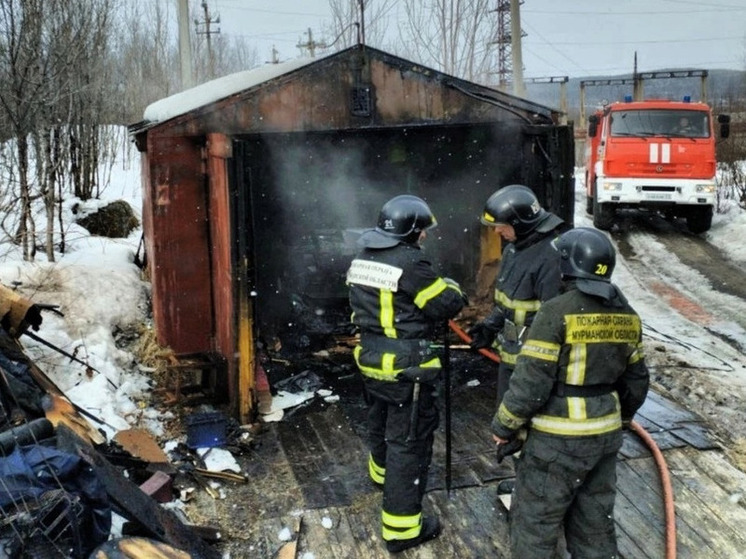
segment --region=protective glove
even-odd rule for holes
[[[35,304],[33,304],[28,310],[24,318],[24,322],[32,328],[33,330],[38,331],[42,322],[41,307]]]
[[[518,452],[522,449],[524,443],[526,438],[526,433],[525,429],[521,429],[509,438],[507,443],[497,445],[496,454],[498,464],[502,463],[505,458]]]
[[[497,461],[499,465],[504,460],[508,456],[512,455],[521,450],[523,442],[520,438],[515,437],[510,439],[507,443],[497,445],[496,451]]]
[[[493,329],[483,322],[477,322],[467,332],[471,339],[470,346],[473,350],[490,347],[496,338],[497,332]]]

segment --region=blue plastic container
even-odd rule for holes
[[[221,412],[205,412],[203,413],[197,413],[187,417],[187,445],[191,448],[199,448],[220,446],[226,443],[226,439],[227,419]]]

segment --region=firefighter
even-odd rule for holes
[[[413,195],[400,195],[391,199],[382,207],[376,228],[365,231],[357,242],[361,249],[348,270],[347,277],[353,324],[360,329],[360,342],[353,352],[364,381],[368,411],[369,476],[373,482],[383,487],[382,536],[389,552],[399,552],[437,537],[441,529],[437,517],[423,517],[422,501],[426,488],[434,434],[439,422],[439,412],[436,406],[436,389],[441,373],[440,357],[432,344],[438,329],[459,313],[467,299],[456,282],[438,275],[421,250],[428,229],[436,225],[436,220],[426,202]]]
[[[604,233],[592,228],[576,228],[563,234],[556,243],[563,283],[561,295],[544,303],[536,315],[520,354],[509,388],[491,424],[494,440],[499,446],[511,443],[520,429],[527,427],[528,433],[518,465],[513,503],[510,513],[511,550],[513,559],[552,558],[563,527],[568,550],[574,559],[618,558],[613,511],[616,492],[616,456],[622,444],[622,432],[646,398],[649,382],[649,374],[643,357],[641,320],[620,291],[610,280],[616,261],[615,249]]]
[[[524,185],[509,185],[498,190],[490,196],[485,205],[481,220],[483,224],[494,228],[505,242],[494,294],[495,305],[489,316],[473,325],[467,332],[472,339],[470,344],[473,349],[496,347],[501,359],[498,370],[497,406],[507,390],[514,365],[529,326],[542,303],[558,294],[560,285],[559,256],[551,244],[566,227],[564,221],[554,214],[543,209],[533,191]]]
[[[678,124],[674,129],[673,133],[681,135],[690,135],[695,132],[694,128],[690,123],[688,117],[680,117]]]

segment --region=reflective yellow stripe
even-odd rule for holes
[[[571,348],[567,370],[567,375],[566,384],[575,385],[580,385],[584,384],[586,372],[587,356],[587,348],[586,344],[574,344]]]
[[[442,278],[438,278],[430,285],[424,289],[418,292],[414,300],[414,304],[421,309],[432,299],[437,296],[449,286]]]
[[[384,524],[393,528],[420,528],[422,514],[418,513],[413,515],[396,515],[382,510],[382,521]]]
[[[419,367],[424,368],[441,368],[442,366],[441,362],[439,357],[435,357],[430,360],[426,362],[419,364]]]
[[[642,343],[638,343],[635,349],[628,359],[629,364],[633,364],[639,361],[644,358],[644,353],[642,347]]]
[[[640,338],[641,330],[641,322],[638,316],[627,314],[599,313],[595,314],[587,314],[565,315],[566,329],[566,343],[570,344],[585,343],[626,343],[637,344]]]
[[[621,428],[621,417],[618,411],[609,415],[590,419],[586,418],[582,419],[574,419],[543,415],[534,416],[531,421],[532,428],[542,432],[561,435],[572,436],[582,436],[600,434],[612,432]]]
[[[574,420],[583,420],[587,419],[586,403],[586,399],[582,397],[568,397],[566,398],[568,409],[568,413],[569,419]]]
[[[414,515],[395,515],[382,510],[382,536],[385,541],[412,539],[419,536],[421,530],[422,514],[418,513]]]
[[[393,292],[386,290],[380,290],[380,295],[379,299],[380,307],[380,322],[385,335],[390,338],[397,338],[397,333],[394,324],[394,315]]]
[[[494,298],[495,302],[502,304],[505,307],[517,311],[522,311],[523,313],[530,312],[534,312],[538,311],[541,305],[541,301],[537,299],[533,300],[515,300],[508,297],[505,293],[495,289],[495,294]],[[522,325],[516,319],[515,324]]]
[[[397,373],[402,369],[396,370],[394,366],[396,355],[392,353],[383,353],[381,360],[381,369],[384,374],[388,374]]]
[[[380,367],[376,367],[362,364],[359,357],[362,351],[362,346],[356,346],[353,351],[354,358],[359,369],[364,376],[378,380],[393,382],[397,381],[396,377],[404,368],[395,368],[395,363],[396,355],[392,353],[386,353],[382,354]],[[442,364],[439,357],[436,356],[429,360],[418,365],[423,368],[441,368]]]
[[[378,465],[374,460],[371,453],[369,455],[368,465],[369,471],[369,475],[372,480],[377,483],[383,485],[385,481],[385,468]]]
[[[502,362],[506,364],[510,364],[515,365],[516,363],[517,358],[517,354],[509,353],[501,349],[500,352],[500,357]]]
[[[395,355],[390,353],[383,354],[380,368],[364,365],[360,361],[360,354],[362,351],[362,346],[356,346],[353,352],[354,357],[357,365],[362,374],[368,377],[385,381],[396,381],[396,375],[403,369],[394,369]]]
[[[526,419],[515,415],[501,402],[496,415],[499,422],[509,428],[514,430],[519,428],[526,423]]]
[[[561,345],[559,344],[533,339],[528,339],[521,348],[520,354],[545,361],[554,362],[558,362]]]

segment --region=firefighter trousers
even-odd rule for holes
[[[513,559],[555,559],[556,547],[563,528],[568,550],[574,559],[612,559],[618,557],[614,518],[617,454],[622,442],[621,431],[596,436],[580,437],[560,437],[530,431],[518,465],[515,490],[510,513],[511,554]]]
[[[509,365],[501,361],[498,365],[497,396],[497,405],[496,409],[498,409],[503,399],[503,398],[509,387],[509,382],[514,370],[514,364]]]
[[[434,386],[423,384],[420,388],[415,421],[412,413],[413,403],[395,404],[372,395],[368,412],[368,440],[370,451],[370,464],[371,478],[376,472],[378,477],[373,481],[383,481],[382,530],[383,539],[387,541],[412,539],[419,535],[422,521],[422,499],[426,490],[429,466],[431,461],[434,433],[439,423],[439,412],[436,406],[437,401]]]

